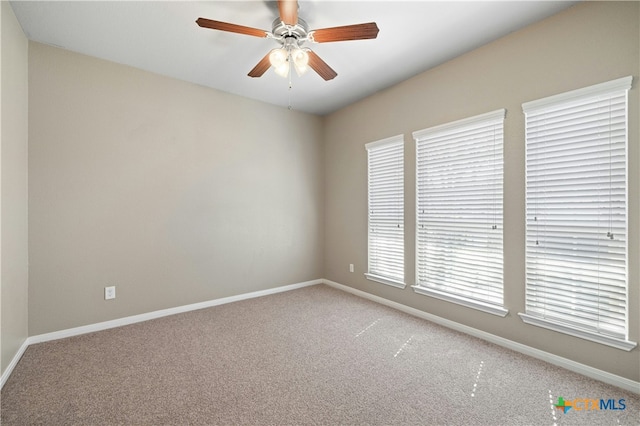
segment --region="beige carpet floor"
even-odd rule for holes
[[[640,424],[640,399],[637,395],[579,375],[323,285],[318,285],[293,291],[214,307],[85,335],[30,346],[1,391],[1,425],[357,425],[636,425]],[[560,396],[568,400],[575,398],[625,399],[625,410],[559,411],[554,406]]]

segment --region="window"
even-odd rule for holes
[[[493,112],[415,132],[417,163],[417,282],[414,288],[415,292],[464,305],[504,317],[508,312],[503,306],[503,126],[506,111],[502,109]]]
[[[526,314],[519,314],[525,322],[631,351],[636,344],[628,341],[627,282],[627,95],[632,79],[628,77],[523,104],[526,121]]]
[[[368,271],[365,275],[368,279],[397,287],[404,288],[404,165],[403,135],[365,144],[368,154]]]

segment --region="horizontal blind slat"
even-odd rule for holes
[[[369,225],[368,242],[368,272],[375,275],[397,281],[404,282],[404,194],[403,143],[400,137],[392,138],[387,142],[383,141],[367,145],[368,161],[368,205],[369,209],[368,220]]]
[[[585,95],[573,93],[567,99],[550,102],[543,100],[525,106],[526,168],[526,309],[529,314],[583,328],[611,336],[625,338],[627,331],[627,254],[626,229],[627,172],[626,167],[627,91],[618,88],[607,93],[602,90],[585,90]],[[613,234],[613,239],[608,237],[608,232]]]
[[[436,127],[434,131],[428,129],[417,133],[416,139],[417,235],[417,277],[418,285],[461,297],[499,306],[503,304],[502,206],[503,188],[503,118],[479,119],[472,117],[471,119]]]

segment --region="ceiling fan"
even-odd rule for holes
[[[251,77],[261,77],[272,65],[277,74],[285,77],[289,76],[292,68],[301,76],[310,67],[325,80],[330,80],[336,77],[337,73],[315,53],[308,48],[301,48],[302,44],[307,41],[321,43],[352,40],[375,39],[379,31],[375,22],[319,29],[309,30],[306,22],[298,16],[298,0],[278,0],[279,16],[273,23],[271,32],[245,26],[202,18],[198,18],[196,22],[200,27],[276,40],[282,46],[267,53],[247,75]]]

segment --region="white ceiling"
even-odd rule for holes
[[[254,99],[285,107],[290,103],[293,109],[321,115],[329,113],[525,26],[554,14],[576,3],[576,1],[439,1],[353,1],[299,0],[299,15],[314,29],[375,21],[380,29],[378,39],[317,44],[307,44],[339,74],[334,80],[325,81],[312,71],[300,77],[294,75],[292,90],[288,90],[288,80],[278,76],[271,69],[260,78],[251,78],[246,75],[268,51],[279,45],[273,40],[200,28],[193,21],[201,17],[269,30],[278,14],[276,2],[272,1],[52,1],[10,1],[15,13],[29,39]]]

